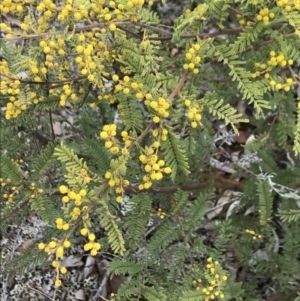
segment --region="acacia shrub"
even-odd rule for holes
[[[93,299],[132,300],[262,300],[288,296],[294,299],[299,288],[299,202],[300,104],[297,92],[299,85],[299,2],[295,1],[195,1],[193,6],[184,8],[172,27],[163,24],[159,14],[152,9],[153,1],[134,0],[130,1],[78,0],[59,1],[6,0],[0,6],[5,18],[0,27],[3,37],[1,43],[1,146],[1,175],[2,197],[1,228],[4,234],[10,223],[18,224],[26,215],[37,214],[46,224],[42,234],[30,249],[14,262],[14,268],[19,271],[34,265],[52,265],[56,272],[55,285],[58,289],[64,284],[62,280],[68,269],[63,263],[78,235],[84,237],[83,252],[99,258],[106,253],[113,255],[107,271],[112,275],[131,275],[116,291],[107,296],[102,290],[106,276]],[[253,133],[258,137],[238,143],[238,134],[248,137]],[[238,160],[233,160],[233,141],[240,152]],[[11,272],[11,261],[3,265],[5,272]],[[233,161],[231,168],[221,163],[229,159]],[[14,16],[15,25],[9,26],[9,16]]]

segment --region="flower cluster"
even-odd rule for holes
[[[108,183],[110,187],[115,187],[116,185],[115,192],[118,196],[117,195],[116,200],[119,204],[120,203],[123,201],[124,191],[124,186],[128,186],[129,185],[129,181],[125,179],[124,180],[121,176],[117,176],[113,174],[109,171],[108,170],[105,174],[105,177],[108,181]]]
[[[258,234],[254,231],[252,230],[246,229],[245,232],[251,235],[252,235],[253,240],[259,239],[262,238],[262,235]]]
[[[21,83],[19,79],[14,79],[15,75],[11,74],[10,70],[9,70],[7,61],[2,60],[1,62],[0,60],[0,70],[1,76],[5,77],[0,79],[0,93],[3,95],[9,96],[9,101],[6,105],[6,109],[5,116],[6,119],[17,118],[22,112],[23,111],[27,109],[27,105],[20,100],[20,95],[22,90],[21,85]]]
[[[266,27],[269,23],[270,19],[272,19],[276,16],[275,15],[274,13],[269,11],[269,9],[265,7],[266,8],[261,9],[256,17],[257,21],[262,21]]]
[[[141,99],[144,97],[144,94],[142,90],[143,84],[141,83],[135,82],[131,82],[131,78],[129,76],[125,75],[123,78],[123,80],[120,80],[118,74],[117,76],[116,74],[112,76],[112,80],[116,83],[115,88],[115,92],[117,92],[121,91],[126,95],[128,95],[131,91],[135,91],[136,95],[136,98]]]
[[[269,58],[268,62],[267,62],[269,66],[277,67],[275,66],[285,67],[287,65],[291,65],[293,64],[293,60],[289,59],[286,58],[283,52],[279,52],[276,56],[276,52],[275,51],[271,51],[269,54],[270,60]]]
[[[56,227],[57,229],[66,231],[69,230],[70,226],[69,223],[63,222],[65,221],[61,218],[57,218],[56,221]]]
[[[283,7],[286,13],[287,12],[291,12],[293,8],[297,10],[300,10],[300,1],[298,0],[291,1],[287,0],[278,0],[276,4],[277,4],[278,7]]]
[[[69,85],[67,84],[63,86],[63,91],[60,96],[60,104],[61,106],[65,106],[68,99],[72,100],[73,101],[78,101],[79,98],[78,97],[72,90],[72,87]]]
[[[52,263],[52,265],[56,270],[56,277],[55,286],[58,287],[61,285],[61,281],[59,278],[59,274],[65,274],[67,271],[66,267],[62,266],[61,265],[61,260],[64,254],[64,249],[68,248],[71,246],[71,242],[66,239],[62,241],[56,241],[52,240],[46,245],[42,242],[38,244],[38,248],[45,251],[48,255],[54,255],[55,253],[55,259]]]
[[[22,88],[9,86],[15,82],[18,83],[18,75],[9,72],[6,60],[0,62],[0,73],[7,77],[1,82],[0,93],[11,96],[10,102],[7,104],[6,119],[16,118],[33,104],[37,104],[50,95],[60,97],[60,105],[65,106],[67,102],[78,101],[80,95],[88,91],[73,91],[70,87],[73,82],[74,77],[70,78],[69,74],[74,72],[79,80],[88,80],[95,88],[104,89],[103,78],[108,75],[107,71],[112,65],[116,58],[121,59],[122,57],[112,46],[110,40],[111,31],[115,31],[113,39],[118,40],[122,35],[117,29],[116,23],[124,20],[137,21],[140,17],[139,13],[145,4],[145,0],[130,0],[123,3],[100,0],[89,4],[72,0],[66,0],[59,7],[54,0],[20,0],[16,1],[6,0],[0,6],[1,12],[17,14],[20,18],[20,28],[12,28],[4,23],[0,23],[0,30],[5,33],[6,39],[33,34],[37,35],[37,39],[29,39],[36,49],[36,53],[27,64],[23,71],[27,79],[36,82],[51,81],[56,82],[62,80],[66,83],[64,87],[55,85],[49,87],[49,95],[41,88],[34,97],[26,97],[27,102],[22,101],[16,96]],[[97,19],[102,25],[98,28],[72,32],[64,32],[59,35],[48,33],[44,34],[54,24],[73,27],[78,22],[90,22],[90,18]],[[131,82],[129,76],[124,76],[123,80],[119,81],[118,76],[114,75],[112,80],[120,82],[115,86],[115,91],[121,91],[125,94],[135,91],[137,99],[144,99],[144,93],[141,89],[143,83]],[[35,7],[37,15],[28,13],[31,7]],[[112,104],[116,99],[115,95],[107,98]],[[148,5],[152,5],[153,1],[147,1]],[[90,107],[96,107],[95,102]],[[6,68],[3,73],[2,66]],[[120,71],[124,73],[121,66]]]
[[[120,150],[118,144],[118,140],[115,138],[117,134],[117,128],[116,124],[107,124],[109,125],[104,125],[103,129],[104,130],[99,133],[101,139],[105,140],[105,147],[110,150],[111,153],[113,154],[117,154]]]
[[[198,104],[195,105],[191,104],[191,101],[187,99],[184,101],[186,108],[187,106],[187,116],[190,121],[191,121],[191,126],[192,128],[196,128],[198,124],[202,118],[201,114],[200,114],[202,110],[202,106],[201,108]]]
[[[8,0],[1,2],[0,7],[0,11],[3,13],[10,13],[20,15],[24,11],[24,7],[23,7],[22,3],[12,3],[12,1],[11,0]],[[29,3],[33,3],[35,1],[33,0],[28,0],[25,2]]]
[[[5,200],[6,200],[6,204],[12,203],[15,192],[17,192],[17,188],[14,186],[10,187],[12,182],[10,178],[4,179],[5,178],[0,178],[1,187],[1,191],[5,186],[5,191],[2,195]]]
[[[222,270],[220,266],[218,261],[213,261],[211,257],[210,256],[207,260],[207,274],[206,279],[208,280],[208,284],[206,285],[203,284],[201,279],[198,279],[193,281],[193,285],[196,285],[196,290],[200,291],[201,290],[203,291],[202,292],[205,297],[204,301],[208,301],[216,299],[224,299],[224,294],[221,289],[222,284],[227,280],[227,277]]]
[[[38,197],[39,195],[39,194],[43,193],[43,189],[39,188],[37,188],[35,183],[33,181],[31,184],[30,182],[29,190],[30,188],[33,192],[30,197],[33,199]]]
[[[201,48],[200,44],[194,44],[188,51],[185,55],[186,59],[187,62],[183,65],[183,67],[185,70],[189,70],[193,72],[194,74],[198,74],[199,72],[199,68],[198,70],[197,66],[201,61],[201,57],[199,56],[199,52]]]
[[[84,197],[86,196],[87,192],[85,189],[82,189],[78,192],[80,193],[76,193],[70,189],[66,186],[65,185],[61,185],[59,188],[59,189],[62,194],[66,194],[62,197],[62,202],[64,203],[68,203],[73,200],[75,206],[73,209],[72,214],[71,216],[73,220],[77,220],[82,211],[87,208],[82,208],[76,207],[82,205],[84,201]],[[57,229],[63,229],[61,228],[63,227],[59,228]],[[67,230],[69,229],[65,229],[63,230]]]
[[[83,168],[78,175],[78,177],[76,179],[79,185],[91,183],[89,182],[92,180],[91,178],[88,174],[87,170]]]
[[[161,208],[158,208],[157,215],[160,219],[164,219],[165,218],[167,214],[163,211],[162,210]]]
[[[3,23],[0,23],[0,30],[7,33],[6,34],[6,35],[11,33],[12,31],[11,26],[10,28],[7,24]]]
[[[237,17],[240,25],[243,26],[248,25],[249,20],[248,22],[247,22],[245,17],[242,15],[238,14]]]
[[[270,83],[270,84],[273,88],[274,86],[276,90],[279,90],[290,91],[292,85],[293,87],[294,83],[294,80],[291,78],[287,78],[286,77],[285,82],[278,83],[277,84],[275,80],[271,80]]]
[[[88,240],[88,241],[84,246],[84,250],[86,251],[90,251],[90,254],[93,256],[97,255],[97,253],[100,249],[102,244],[95,242],[96,237],[95,234],[91,233],[88,228],[82,228],[80,232],[82,236],[87,236]]]
[[[153,116],[153,121],[154,123],[158,123],[160,122],[162,118],[167,118],[169,115],[168,109],[170,108],[170,102],[169,100],[162,97],[160,97],[156,100],[153,99],[151,94],[146,94],[146,97],[145,104],[150,107],[153,111],[154,117]]]
[[[109,104],[114,104],[116,102],[117,98],[118,97],[114,94],[110,93],[107,93],[103,95],[98,95],[97,98],[98,98],[98,102],[94,102],[90,103],[90,107],[93,108],[95,108],[99,102],[104,101],[108,101],[111,103]]]
[[[171,173],[171,168],[169,167],[164,167],[165,165],[165,161],[163,160],[159,160],[158,156],[159,155],[155,154],[155,149],[151,147],[150,148],[146,147],[145,152],[139,156],[140,161],[144,164],[144,170],[146,171],[146,175],[144,175],[143,179],[144,183],[139,185],[139,190],[148,189],[152,186],[152,181],[155,180],[161,180],[163,177],[163,173],[167,174]]]
[[[65,204],[69,204],[64,208],[66,216],[71,216],[71,221],[77,220],[82,213],[82,218],[85,230],[87,227],[89,216],[87,212],[88,206],[81,206],[84,202],[88,201],[85,198],[87,194],[87,190],[82,189],[77,193],[65,185],[61,185],[59,188],[60,193],[63,194],[62,201]],[[64,254],[64,249],[71,247],[71,243],[68,239],[68,235],[66,235],[64,239],[60,240],[54,240],[50,241],[47,245],[41,242],[38,246],[39,250],[44,250],[47,254],[51,255],[55,255],[55,259],[52,264],[56,269],[57,274],[55,283],[56,287],[61,285],[61,281],[59,278],[59,273],[63,274],[67,272],[66,268],[61,265],[61,260]],[[85,233],[82,228],[81,233],[83,235],[87,235],[83,233],[89,234],[89,243],[92,243],[91,247],[88,249],[85,244],[84,248],[85,250],[91,250],[91,255],[95,255],[100,248],[100,244],[94,242],[95,236],[87,230]],[[72,223],[67,222],[62,218],[58,217],[55,222],[58,230],[68,231],[72,225]],[[32,185],[33,189],[35,185]]]
[[[270,82],[270,85],[276,89],[276,90],[280,90],[289,91],[294,84],[294,80],[291,78],[286,78],[284,84],[281,79],[281,82],[276,82],[275,79],[271,79],[270,78],[270,73],[274,68],[279,67],[284,67],[287,65],[293,65],[294,61],[291,59],[287,59],[282,51],[276,54],[276,52],[272,50],[269,54],[269,59],[265,65],[265,63],[261,63],[255,62],[255,66],[258,70],[253,73],[252,72],[252,77],[255,78],[263,75],[266,79],[270,79]]]
[[[21,165],[19,164],[22,164],[24,162],[23,159],[14,159],[16,160],[12,159],[11,160],[17,167]]]
[[[158,141],[163,140],[161,141],[165,141],[167,140],[168,130],[163,128],[158,128],[160,129],[154,129],[152,132],[152,136],[158,139]],[[155,145],[155,141],[154,143],[154,147],[157,148]]]
[[[130,137],[128,132],[126,131],[122,131],[121,133],[122,139],[125,144],[126,147],[129,147],[132,143],[132,138]]]

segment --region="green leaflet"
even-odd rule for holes
[[[230,104],[223,105],[224,102],[222,98],[221,100],[215,99],[213,99],[208,101],[204,104],[207,106],[209,113],[210,113],[214,116],[216,116],[220,119],[224,119],[226,125],[229,124],[231,125],[235,133],[238,133],[238,129],[236,128],[235,123],[244,122],[249,122],[249,120],[244,118],[241,118],[242,114],[241,113],[237,113],[237,110],[230,106]]]
[[[10,178],[13,182],[18,183],[23,179],[23,176],[20,170],[11,160],[11,159],[6,156],[2,154],[0,156],[0,165],[1,177],[3,177]]]
[[[125,243],[121,232],[117,225],[115,220],[115,216],[111,213],[108,206],[104,200],[104,197],[101,198],[103,199],[99,201],[99,205],[96,210],[100,217],[100,221],[103,228],[105,229],[107,236],[108,241],[114,253],[118,253],[122,256],[126,250],[125,247]]]
[[[187,175],[191,172],[189,172],[189,167],[185,153],[185,152],[181,146],[179,138],[173,133],[170,127],[167,127],[168,131],[167,139],[166,141],[162,141],[162,149],[166,163],[167,166],[171,168],[172,171],[171,176],[172,180],[174,181],[179,170],[183,172],[186,176]]]
[[[109,268],[113,273],[117,275],[124,274],[128,273],[129,275],[133,275],[137,273],[141,272],[144,267],[144,263],[140,262],[137,263],[132,261],[128,261],[118,260],[116,259],[109,263]]]
[[[259,180],[257,184],[257,191],[259,199],[259,203],[260,221],[263,224],[269,223],[271,217],[273,204],[273,200],[274,196],[273,197],[272,191],[267,181]]]
[[[37,177],[41,176],[44,171],[49,167],[52,161],[54,152],[55,144],[51,142],[42,150],[42,151],[40,155],[35,162],[32,167],[34,171],[34,176]]]

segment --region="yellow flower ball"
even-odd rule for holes
[[[63,244],[63,245],[65,248],[69,248],[71,246],[71,242],[67,240],[65,240]]]
[[[56,260],[55,260],[53,262],[52,260],[52,265],[55,269],[58,265],[58,261]]]
[[[122,196],[118,196],[116,199],[117,202],[120,203],[123,201],[123,197]]]
[[[60,270],[61,274],[66,274],[67,272],[67,271],[66,267],[61,267]]]
[[[39,243],[38,245],[38,249],[41,250],[43,250],[45,248],[45,244],[43,243]]]
[[[57,244],[56,243],[55,241],[51,241],[49,244],[50,249],[51,248],[55,248]]]
[[[88,231],[88,229],[86,228],[82,228],[80,232],[82,236],[83,234],[83,236],[87,235]]]
[[[165,169],[164,167],[164,172],[167,174],[171,173],[171,168],[170,167],[166,167]]]
[[[160,118],[158,116],[154,116],[156,117],[153,117],[153,122],[155,123],[159,123],[160,122]]]
[[[90,251],[90,255],[95,256],[97,255],[97,250],[93,249]]]
[[[56,257],[59,258],[63,257],[64,251],[63,247],[61,246],[57,248],[56,253]]]
[[[112,77],[113,81],[118,81],[119,80],[119,76],[117,75],[113,75]]]
[[[68,223],[67,223],[63,225],[62,229],[66,231],[70,228],[68,227],[70,227]]]
[[[117,27],[116,26],[115,24],[110,24],[109,28],[111,32],[112,31],[115,31]]]
[[[79,193],[81,197],[82,195],[82,197],[86,196],[87,192],[85,189],[81,189]]]
[[[66,203],[70,201],[68,200],[70,200],[68,196],[64,196],[62,199],[63,202]]]
[[[61,280],[57,279],[55,281],[55,286],[57,287],[61,286]]]

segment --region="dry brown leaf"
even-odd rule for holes
[[[228,204],[231,197],[233,193],[233,190],[226,190],[225,192],[224,190],[223,196],[218,200],[217,205],[212,208],[208,211],[207,216],[208,219],[212,219],[221,213],[222,210],[224,205]]]
[[[78,300],[85,300],[85,293],[83,289],[81,289],[75,292],[75,298]]]
[[[83,274],[84,278],[85,278],[91,274],[95,266],[95,263],[96,261],[94,257],[90,255],[88,255],[85,265],[83,272]]]
[[[228,220],[228,218],[232,215],[234,208],[238,206],[240,203],[239,199],[238,201],[233,202],[229,207],[226,214],[226,220]]]
[[[25,241],[18,247],[17,251],[21,253],[25,251],[31,247],[34,243],[37,240],[33,239],[30,239]]]
[[[61,265],[67,267],[71,267],[82,266],[83,264],[82,259],[82,255],[71,255],[62,260]]]

